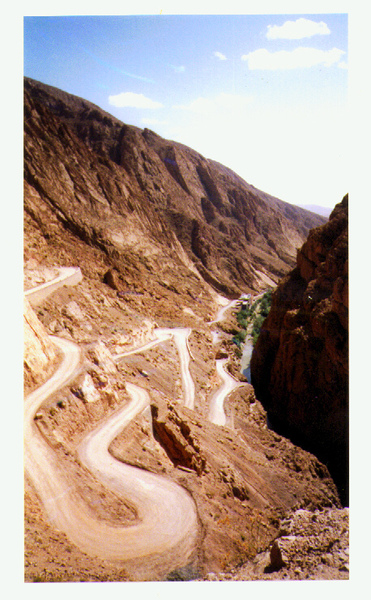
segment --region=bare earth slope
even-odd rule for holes
[[[228,295],[237,295],[241,289],[247,291],[255,290],[277,281],[294,263],[297,248],[302,244],[310,229],[324,222],[323,218],[298,207],[290,205],[261,192],[245,182],[232,171],[184,146],[164,139],[147,129],[143,130],[124,124],[87,101],[29,79],[25,80],[25,211],[51,237],[59,222],[89,244],[102,249],[115,261],[119,271],[127,275],[130,267],[151,269],[155,277],[163,277],[163,262],[178,268],[195,268],[216,289]]]

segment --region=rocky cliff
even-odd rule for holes
[[[252,380],[257,396],[265,407],[273,427],[283,432],[295,442],[315,453],[327,464],[337,484],[344,504],[348,501],[347,483],[348,479],[348,216],[348,197],[335,207],[327,224],[311,231],[307,240],[298,252],[297,265],[280,283],[273,296],[271,310],[264,324],[252,356],[251,368]]]
[[[31,307],[27,299],[24,299],[24,379],[25,387],[31,388],[38,384],[42,383],[50,373],[57,360],[57,351],[55,347],[48,336],[47,332]]]
[[[254,188],[228,169],[182,145],[163,139],[153,132],[126,125],[91,103],[30,79],[25,79],[25,213],[49,241],[60,237],[63,228],[104,253],[126,281],[147,279],[148,271],[158,283],[167,279],[165,265],[170,274],[179,269],[186,275],[195,274],[222,293],[232,296],[244,291],[258,290],[277,281],[294,263],[297,248],[302,244],[310,229],[324,222],[322,217],[274,198]]]

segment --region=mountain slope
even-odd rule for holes
[[[159,279],[164,278],[163,265],[195,272],[216,289],[227,295],[237,295],[241,291],[258,290],[277,281],[294,263],[297,248],[302,244],[310,229],[324,222],[320,216],[283,202],[257,190],[228,169],[180,144],[165,140],[148,129],[142,130],[122,123],[89,102],[29,79],[25,80],[25,210],[47,235],[52,235],[53,224],[59,223],[89,244],[101,249],[114,260],[119,271],[125,274],[129,266],[140,271],[142,266]]]

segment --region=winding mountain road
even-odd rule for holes
[[[226,426],[226,416],[224,410],[224,401],[233,390],[243,385],[226,372],[224,368],[228,361],[228,359],[218,359],[216,362],[216,368],[218,374],[222,380],[222,384],[212,397],[210,401],[210,407],[208,417],[209,421],[217,425],[222,426]]]
[[[126,528],[115,535],[115,548],[112,547],[112,538],[105,541],[105,555],[112,553],[112,558],[131,559],[172,550],[179,556],[181,550],[182,557],[187,558],[193,550],[197,532],[197,519],[194,502],[189,494],[184,489],[167,479],[117,461],[107,450],[111,442],[125,426],[149,405],[149,397],[146,391],[132,384],[127,384],[127,390],[132,399],[130,403],[101,424],[86,437],[78,449],[79,458],[92,474],[107,487],[121,496],[128,498],[136,509],[138,522],[134,525]]]
[[[209,322],[209,326],[210,325],[217,323],[221,321],[225,318],[225,313],[231,308],[237,305],[240,301],[240,299],[237,299],[230,301],[226,304],[220,308],[214,320]]]
[[[58,369],[46,383],[27,396],[24,407],[24,462],[25,470],[31,479],[42,501],[47,508],[48,515],[54,523],[58,513],[58,506],[53,504],[54,499],[58,500],[64,496],[69,484],[60,477],[54,476],[58,470],[55,454],[47,444],[39,432],[34,422],[34,416],[41,404],[52,394],[63,387],[77,375],[79,369],[81,353],[78,346],[68,341],[52,337],[54,342],[63,354],[63,359]]]
[[[131,401],[112,415],[86,436],[78,449],[78,456],[82,464],[109,489],[130,501],[136,507],[137,519],[132,525],[125,527],[115,527],[94,518],[77,493],[73,481],[58,462],[56,456],[36,427],[34,417],[41,404],[57,391],[69,383],[78,374],[80,367],[81,353],[78,346],[71,342],[61,338],[52,337],[53,342],[57,345],[63,356],[60,366],[47,382],[26,397],[24,411],[24,459],[25,471],[31,480],[51,522],[84,552],[101,558],[126,560],[159,557],[164,567],[170,569],[186,563],[194,548],[198,530],[197,516],[193,499],[184,489],[167,479],[124,464],[114,459],[108,451],[111,442],[125,426],[149,405],[149,397],[146,391],[132,384],[126,384]],[[146,349],[173,336],[182,349],[189,331],[180,330],[176,332],[159,330],[155,341],[145,345]],[[54,280],[49,283],[49,294],[56,289]],[[47,288],[43,285],[43,293],[47,294]],[[138,349],[125,354],[135,353]]]
[[[188,345],[188,339],[192,329],[186,328],[159,328],[154,330],[155,339],[141,346],[126,352],[117,354],[114,358],[114,361],[117,362],[130,355],[147,351],[157,345],[173,338],[179,354],[183,391],[183,397],[184,405],[189,408],[194,409],[195,390],[194,383],[189,370],[190,356]]]
[[[225,367],[228,362],[228,359],[216,359],[216,369],[219,376],[222,380],[222,384],[216,392],[211,396],[208,418],[214,425],[225,426],[226,424],[226,416],[224,410],[224,401],[234,389],[244,384],[242,384],[234,379],[230,374],[226,372]],[[213,324],[218,323],[224,319],[227,311],[238,305],[241,299],[238,299],[230,301],[220,308],[215,319],[208,324]],[[219,331],[212,331],[212,340],[213,344],[219,343],[220,335]]]
[[[118,362],[124,358],[132,355],[148,351],[149,350],[163,342],[169,340],[173,337],[172,330],[168,329],[155,329],[154,331],[155,339],[148,342],[147,343],[122,353],[120,353],[114,356],[114,361]]]
[[[93,518],[84,504],[78,496],[74,485],[57,461],[55,454],[40,434],[34,422],[34,416],[41,404],[52,394],[72,380],[79,370],[80,354],[78,346],[66,340],[52,338],[63,354],[63,361],[55,374],[46,383],[28,396],[25,403],[24,436],[25,468],[45,508],[49,518],[56,528],[60,529],[83,551],[93,556],[109,559],[129,560],[172,552],[169,568],[184,563],[193,551],[198,530],[196,510],[192,498],[183,488],[164,478],[124,464],[114,459],[108,451],[109,444],[127,424],[149,405],[149,398],[146,391],[131,384],[126,384],[131,401],[90,432],[78,448],[78,455],[81,461],[106,487],[130,500],[137,508],[137,519],[134,524],[127,527],[114,527]]]
[[[193,410],[194,408],[195,392],[195,388],[193,380],[189,370],[190,356],[188,344],[188,339],[192,330],[188,328],[175,328],[173,329],[164,329],[161,331],[171,333],[173,337],[179,353],[181,373],[183,388],[183,398],[185,406]]]
[[[82,274],[79,267],[62,267],[58,269],[59,275],[54,279],[41,284],[24,292],[25,297],[27,298],[31,305],[36,306],[38,305],[54,291],[61,287],[75,285],[82,280]]]
[[[136,507],[136,520],[126,527],[113,526],[94,518],[86,505],[77,493],[73,478],[58,462],[56,454],[43,437],[33,419],[41,404],[57,391],[74,379],[81,368],[81,351],[77,345],[66,339],[50,337],[64,356],[57,370],[47,382],[26,397],[24,412],[24,446],[25,468],[45,508],[49,518],[56,528],[61,530],[83,551],[91,555],[107,559],[132,560],[140,558],[151,560],[160,557],[163,567],[169,570],[186,563],[194,550],[198,533],[197,513],[193,499],[184,489],[168,479],[128,465],[114,459],[108,450],[110,443],[134,418],[148,407],[150,401],[148,393],[138,386],[127,383],[126,388],[132,400],[102,422],[84,438],[77,450],[78,459],[103,485]],[[183,398],[185,406],[194,409],[195,386],[189,370],[190,355],[188,341],[191,329],[186,328],[164,329],[155,330],[156,339],[138,348],[116,355],[115,362],[133,354],[146,351],[167,340],[174,339],[179,354],[183,387]],[[217,424],[225,425],[223,406],[224,399],[238,383],[224,371],[224,360],[217,361],[217,370],[224,383],[214,396],[210,410],[210,419]],[[60,276],[58,281],[54,280],[42,286],[43,297],[55,290],[61,282]],[[218,320],[222,319],[230,304],[218,312]],[[76,272],[69,271],[72,285],[76,284]]]

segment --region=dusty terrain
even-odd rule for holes
[[[25,581],[159,581],[249,579],[343,579],[347,577],[348,518],[328,469],[314,456],[268,428],[265,411],[240,372],[241,353],[231,339],[238,330],[235,306],[227,308],[222,322],[214,322],[219,310],[242,292],[258,293],[274,284],[294,263],[297,248],[303,243],[310,228],[324,222],[320,217],[281,202],[248,185],[233,173],[189,149],[120,123],[91,104],[35,82],[25,81],[25,195],[24,240],[25,290],[55,279],[61,267],[80,267],[82,280],[60,288],[36,304],[25,304]],[[225,416],[210,410],[226,376],[216,363],[223,360],[232,391],[218,406]],[[58,379],[65,359],[71,368]],[[174,333],[159,340],[158,332],[165,329]],[[151,516],[152,504],[158,511],[158,519]],[[172,506],[169,492],[179,494]],[[147,525],[157,534],[148,535]],[[51,388],[57,378],[58,389]]]
[[[227,168],[203,157],[191,149],[160,137],[147,129],[143,131],[123,123],[86,101],[35,81],[25,79],[25,212],[52,244],[62,228],[68,230],[88,244],[103,251],[113,269],[117,289],[123,292],[147,288],[147,293],[175,301],[176,295],[189,295],[193,302],[202,300],[202,280],[206,281],[222,294],[239,296],[240,291],[258,290],[277,281],[294,263],[297,249],[304,241],[310,229],[325,222],[324,218],[270,196],[248,184]]]
[[[128,322],[127,315],[115,320],[117,332],[108,334],[105,310],[108,316],[115,293],[107,286],[106,302],[98,316],[87,292],[90,285],[84,280],[76,286],[56,291],[37,311],[45,326],[63,338],[78,341],[85,357],[77,378],[46,401],[37,412],[35,425],[57,458],[59,467],[74,485],[74,502],[83,504],[93,520],[122,527],[136,521],[136,510],[130,498],[110,492],[99,480],[81,465],[77,450],[87,433],[129,401],[126,385],[131,382],[150,392],[151,410],[137,416],[111,443],[110,452],[116,459],[172,480],[191,495],[197,508],[198,540],[188,562],[174,569],[159,568],[155,561],[146,562],[99,559],[84,552],[61,532],[51,526],[27,478],[26,485],[26,581],[62,581],[190,579],[224,576],[267,549],[278,533],[281,519],[296,508],[305,508],[311,511],[340,506],[335,487],[325,467],[313,457],[267,429],[265,412],[256,400],[251,385],[244,384],[231,394],[226,405],[226,427],[213,425],[208,419],[208,401],[220,384],[215,364],[218,347],[228,347],[228,334],[220,332],[220,344],[213,345],[211,331],[216,325],[199,327],[193,330],[189,340],[189,348],[192,358],[190,369],[195,384],[196,400],[194,410],[184,407],[182,401],[183,393],[179,354],[174,341],[169,340],[146,351],[113,361],[113,357],[134,346],[123,342],[120,332]],[[153,337],[153,330],[147,322],[136,334],[136,347]],[[257,573],[250,571],[248,578],[255,578]],[[88,375],[92,386],[85,386]],[[234,323],[233,311],[228,322]],[[303,579],[309,575],[304,568]],[[336,577],[336,570],[329,574]]]

